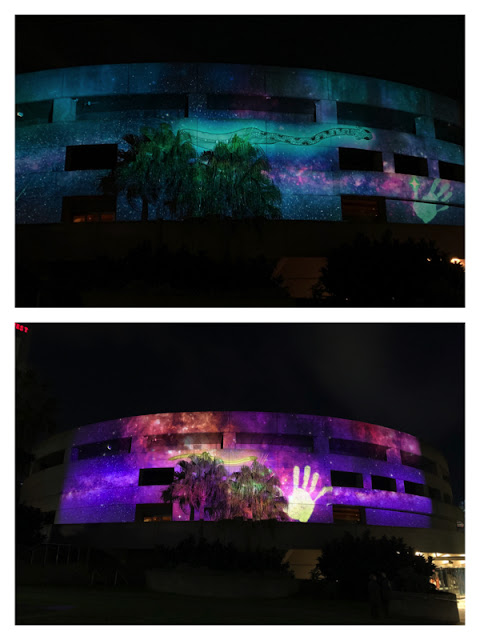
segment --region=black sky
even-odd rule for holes
[[[361,15],[351,16],[293,15],[273,16],[85,16],[16,16],[16,68],[18,73],[44,69],[83,65],[131,62],[225,62],[314,68],[373,76],[422,87],[464,101],[464,16],[383,16]]]
[[[81,324],[31,324],[29,363],[47,382],[58,403],[58,423],[60,429],[133,415],[174,411],[225,410],[279,411],[316,414],[360,420],[401,430],[426,440],[443,451],[449,461],[455,496],[460,500],[464,495],[464,327],[460,324]]]

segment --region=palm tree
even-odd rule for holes
[[[162,497],[165,502],[177,501],[185,513],[190,514],[190,520],[194,520],[197,511],[200,520],[204,520],[206,515],[211,519],[218,517],[224,511],[227,493],[226,471],[222,460],[213,457],[207,451],[201,454],[190,456],[188,460],[183,460],[179,463],[180,471],[175,471],[172,485],[162,493]]]
[[[199,175],[200,199],[199,208],[203,215],[214,215],[229,216],[235,219],[253,217],[276,218],[281,217],[280,205],[281,201],[281,193],[269,176],[270,164],[262,150],[235,134],[228,143],[219,142],[212,151],[205,151],[200,158]]]
[[[101,188],[107,193],[125,193],[128,201],[133,207],[140,198],[142,204],[142,221],[148,220],[149,205],[159,204],[161,208],[167,208],[172,218],[176,219],[196,208],[195,174],[197,169],[195,164],[196,152],[188,133],[178,131],[175,135],[169,123],[161,123],[157,129],[143,129],[141,135],[128,134],[123,138],[129,149],[119,152],[119,162],[109,175],[101,180]]]
[[[242,466],[240,471],[232,474],[229,480],[229,517],[243,516],[244,518],[256,520],[270,519],[289,520],[286,510],[289,502],[283,497],[278,477],[266,466],[254,461],[250,467]]]

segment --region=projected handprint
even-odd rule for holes
[[[415,213],[423,222],[427,224],[437,216],[442,211],[448,208],[448,205],[444,204],[434,204],[430,202],[413,202],[413,208]],[[449,182],[442,181],[437,177],[432,184],[429,192],[424,198],[425,200],[438,201],[445,204],[453,195],[453,190]],[[418,198],[418,183],[415,181],[411,183],[414,190],[414,197]]]
[[[314,509],[316,501],[328,491],[332,491],[332,487],[325,487],[321,489],[314,499],[312,496],[315,492],[319,477],[317,471],[313,474],[310,487],[309,486],[311,467],[307,465],[304,469],[304,474],[302,486],[299,486],[300,474],[300,468],[295,466],[293,472],[293,490],[291,494],[288,498],[288,503],[287,513],[293,519],[302,522],[307,522],[310,518]]]

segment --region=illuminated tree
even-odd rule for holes
[[[286,510],[289,502],[283,497],[278,477],[264,465],[254,461],[250,467],[242,466],[240,472],[233,473],[229,479],[229,492],[228,517],[243,517],[247,519],[260,520],[268,519],[289,520]]]
[[[213,150],[204,152],[200,158],[200,172],[197,176],[200,192],[199,212],[203,215],[229,216],[236,219],[253,217],[274,218],[281,217],[280,205],[281,201],[281,192],[274,184],[268,173],[270,169],[269,161],[262,150],[235,134],[229,142],[218,142]]]
[[[183,511],[190,514],[190,520],[194,520],[196,511],[200,520],[204,520],[206,515],[211,519],[216,519],[225,507],[227,491],[227,484],[226,480],[227,474],[222,460],[213,457],[207,451],[201,454],[190,456],[188,460],[183,460],[179,463],[180,471],[175,471],[172,485],[164,491],[162,497],[165,502],[178,502]]]
[[[174,133],[169,123],[161,123],[157,129],[143,129],[141,135],[129,134],[123,137],[129,149],[119,151],[119,162],[109,175],[101,179],[101,188],[108,194],[124,193],[132,207],[140,200],[142,204],[142,220],[148,220],[149,205],[155,205],[160,216],[166,211],[172,219],[182,219],[186,217],[217,216],[239,218],[259,217],[280,218],[281,193],[268,174],[270,167],[268,160],[262,150],[235,134],[229,142],[218,142],[212,151],[205,151],[199,159],[189,133],[181,130]]]
[[[183,217],[196,207],[195,174],[199,171],[195,164],[196,152],[188,133],[179,131],[175,134],[168,123],[161,123],[157,129],[143,129],[141,135],[127,134],[123,139],[128,145],[128,149],[119,151],[119,162],[109,175],[101,180],[101,187],[107,193],[125,193],[128,201],[133,207],[139,199],[142,203],[142,220],[148,220],[149,205],[156,205],[160,209],[168,210],[171,217],[175,219]]]

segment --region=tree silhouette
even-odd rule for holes
[[[232,474],[229,479],[229,494],[228,517],[242,517],[247,519],[260,520],[268,519],[289,520],[286,510],[289,502],[283,497],[278,477],[266,466],[254,461],[251,466],[242,466],[240,471]]]
[[[133,208],[139,199],[142,204],[142,220],[148,220],[149,205],[155,205],[160,218],[166,213],[173,219],[182,219],[186,217],[216,216],[231,217],[236,219],[253,217],[280,218],[281,193],[268,174],[270,167],[268,160],[262,150],[235,134],[228,143],[218,142],[212,151],[206,151],[198,158],[190,134],[181,130],[174,133],[169,123],[161,123],[157,129],[143,129],[140,135],[128,134],[123,138],[129,149],[119,151],[119,162],[109,175],[101,179],[100,186],[105,193],[112,194],[124,193]]]
[[[262,150],[235,134],[228,143],[219,142],[212,151],[205,151],[200,158],[201,170],[197,177],[201,196],[199,209],[203,215],[226,216],[238,219],[251,217],[280,218],[281,193],[269,176],[270,164]]]
[[[331,305],[344,306],[464,306],[464,271],[461,265],[450,263],[448,257],[431,242],[423,240],[416,242],[411,239],[405,242],[393,239],[391,233],[387,231],[381,240],[373,240],[360,233],[351,244],[345,244],[333,250],[328,257],[328,264],[322,271],[318,282],[313,289],[314,298]]]
[[[190,520],[194,520],[196,511],[200,520],[204,520],[206,514],[211,519],[215,519],[223,508],[226,502],[227,485],[226,480],[227,474],[222,460],[213,457],[207,451],[201,454],[190,456],[188,460],[182,460],[179,464],[180,470],[174,472],[174,479],[172,485],[162,493],[162,497],[165,502],[178,502],[183,511],[190,514]]]
[[[331,581],[338,583],[342,594],[348,597],[354,597],[362,599],[365,595],[369,575],[384,572],[395,589],[420,592],[428,592],[430,588],[429,579],[435,569],[431,556],[427,560],[422,556],[416,556],[414,550],[406,544],[401,538],[391,537],[373,538],[368,530],[361,536],[354,537],[351,533],[347,533],[341,538],[336,538],[322,545],[322,553],[312,574],[312,579],[326,578]]]
[[[105,193],[125,193],[130,206],[134,206],[139,199],[142,203],[142,221],[148,220],[149,205],[156,205],[161,210],[167,210],[173,219],[181,218],[196,207],[195,175],[198,170],[195,164],[196,153],[189,134],[179,131],[175,134],[168,123],[161,123],[157,129],[143,129],[141,135],[127,134],[123,139],[128,145],[128,149],[119,151],[119,162],[109,175],[101,179],[101,187]]]

